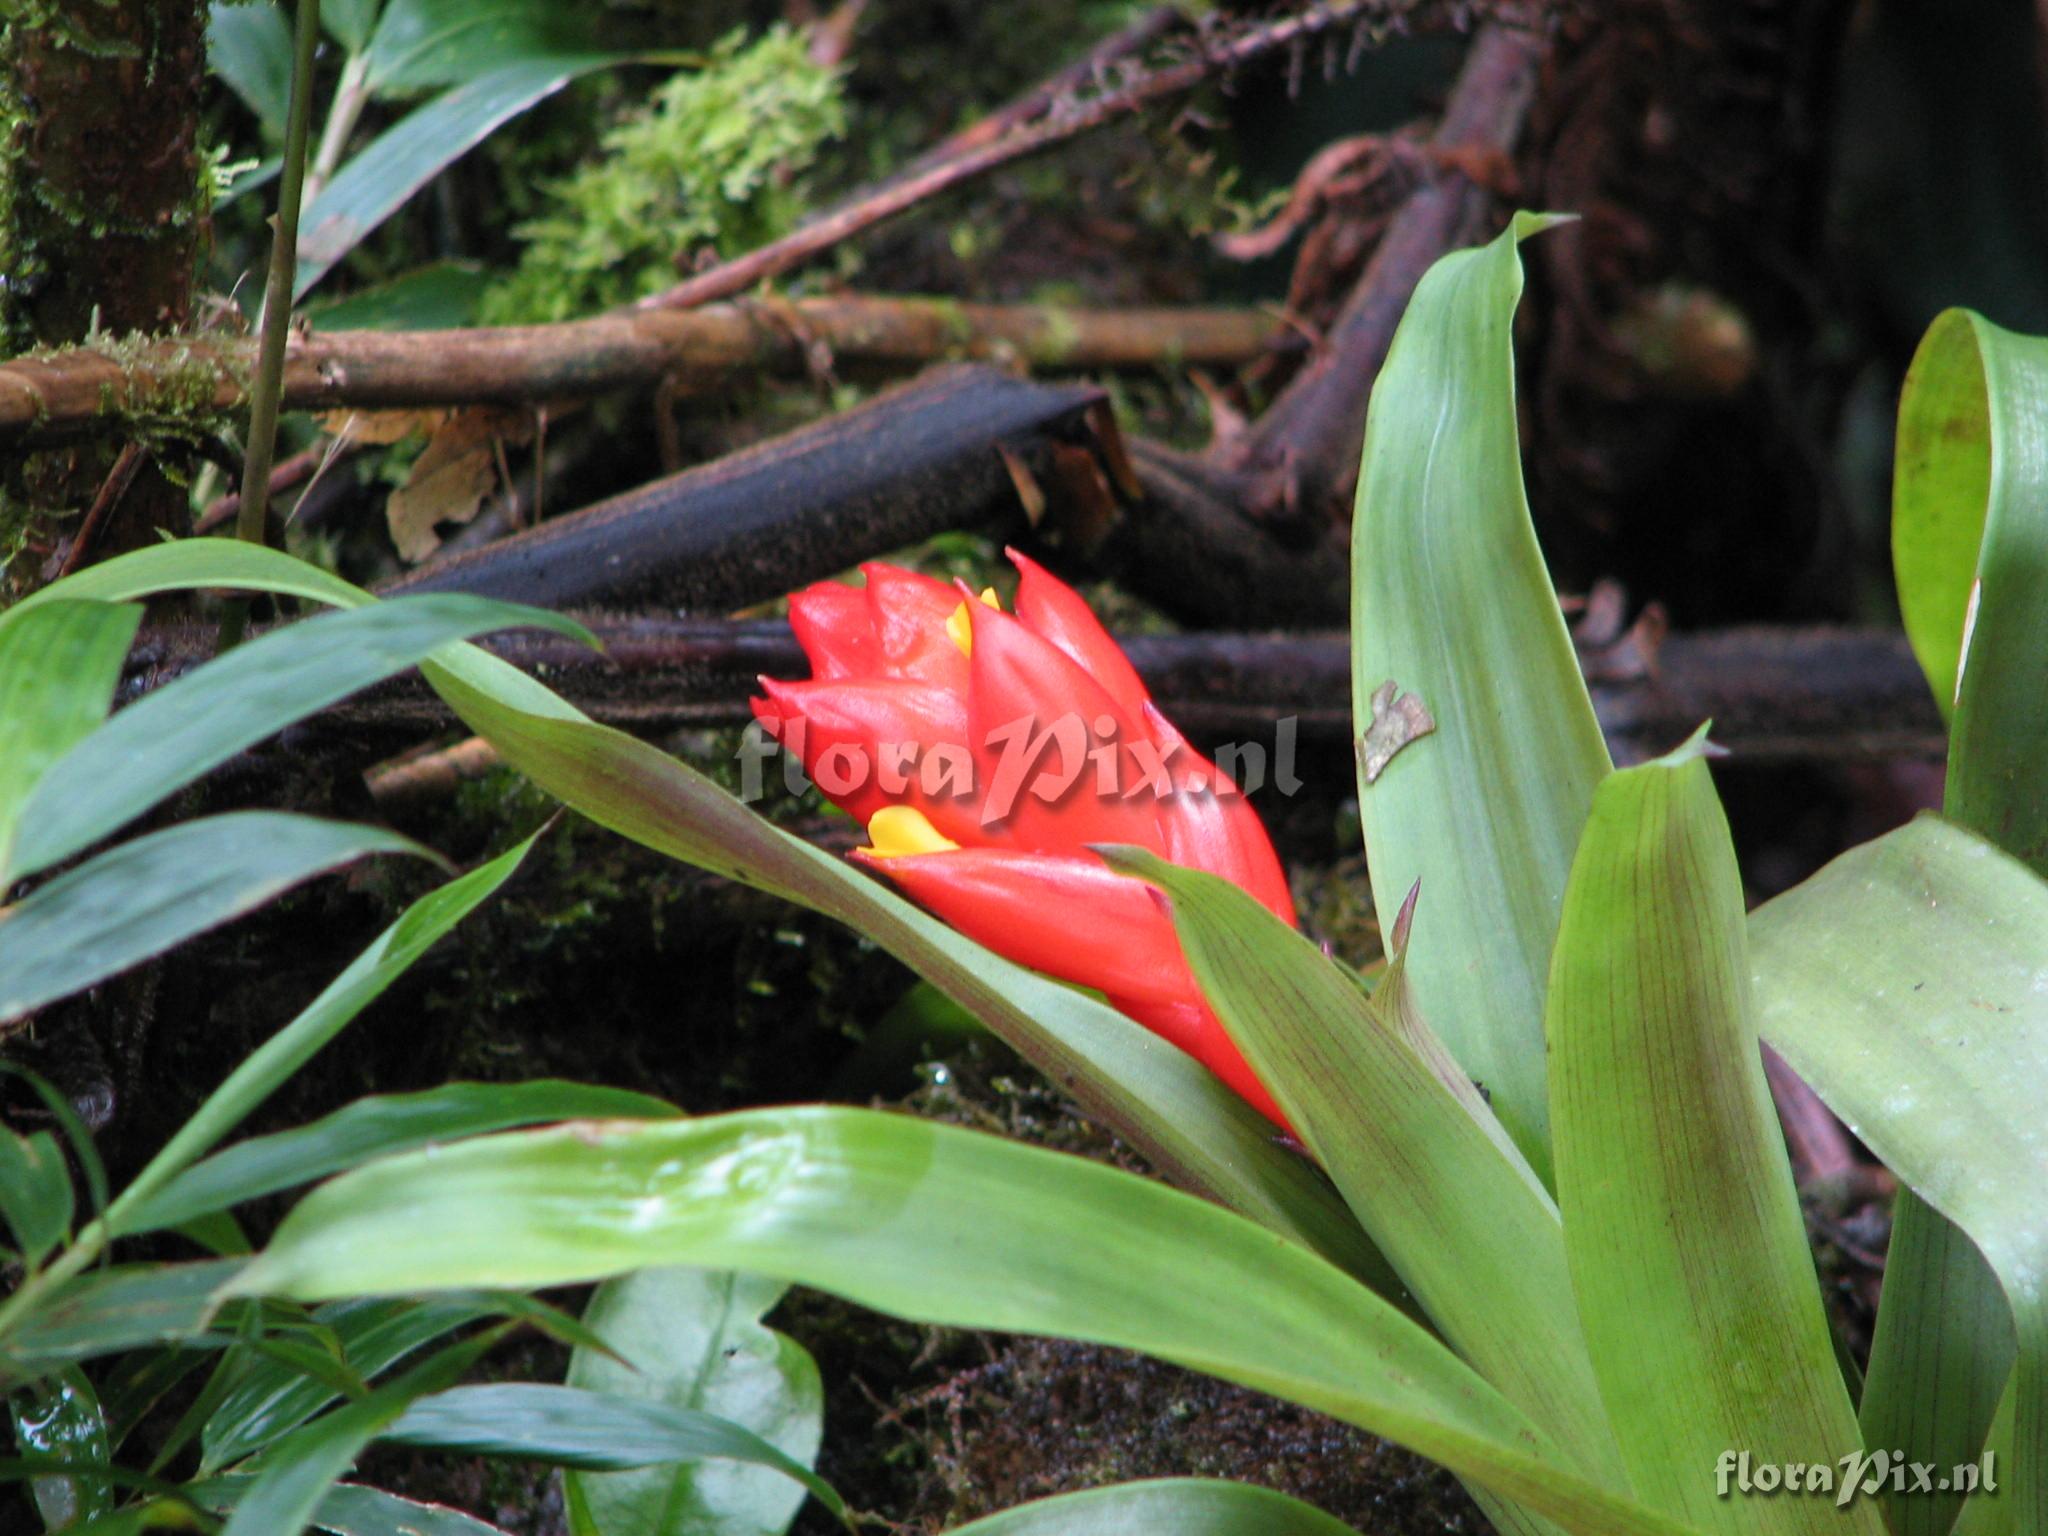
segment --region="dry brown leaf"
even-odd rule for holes
[[[448,414],[438,426],[405,482],[388,500],[386,514],[390,532],[401,558],[413,564],[431,555],[441,542],[439,524],[465,524],[473,519],[498,479],[498,441],[524,442],[531,434],[531,420],[521,413],[488,408],[471,408]]]
[[[435,431],[450,414],[444,408],[373,410],[342,409],[316,415],[316,421],[323,432],[335,438],[370,446],[389,446],[412,436]]]
[[[1366,783],[1375,783],[1398,752],[1411,742],[1434,731],[1437,724],[1416,694],[1399,694],[1395,680],[1389,679],[1381,684],[1370,697],[1371,722],[1357,745]]]

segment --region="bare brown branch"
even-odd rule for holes
[[[964,183],[1190,91],[1209,80],[1274,53],[1299,48],[1314,37],[1391,18],[1398,11],[1381,0],[1336,0],[1307,6],[1295,14],[1198,37],[1189,55],[1086,96],[1077,93],[1098,68],[1137,49],[1147,38],[1118,38],[1108,57],[1089,55],[1007,110],[997,131],[969,130],[918,161],[902,175],[858,194],[807,221],[787,236],[727,261],[639,302],[639,309],[688,308],[737,295]],[[1147,18],[1138,29],[1157,25]]]

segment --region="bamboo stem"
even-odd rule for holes
[[[261,319],[258,363],[250,401],[250,419],[237,521],[237,536],[248,543],[264,544],[295,268],[298,223],[305,178],[315,54],[319,36],[319,0],[299,0],[295,25],[295,48],[281,186]],[[223,652],[239,642],[247,621],[247,601],[237,598],[223,613],[219,645]]]

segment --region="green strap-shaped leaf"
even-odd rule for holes
[[[323,27],[348,54],[360,53],[369,42],[374,28],[378,23],[379,0],[323,0],[320,19]]]
[[[330,613],[277,629],[149,693],[71,747],[49,770],[22,810],[11,864],[16,877],[27,876],[72,856],[248,747],[338,700],[406,670],[445,645],[487,631],[528,624],[587,639],[583,626],[541,610],[458,594],[436,594],[400,599],[351,612]]]
[[[1135,1482],[1034,1501],[953,1529],[948,1536],[1351,1536],[1351,1528],[1298,1499],[1264,1488],[1229,1482],[1189,1478]]]
[[[1626,1484],[1582,1335],[1556,1207],[1458,1067],[1406,1002],[1406,982],[1398,959],[1369,999],[1350,976],[1234,884],[1134,849],[1104,849],[1108,861],[1167,892],[1180,942],[1205,996],[1318,1163],[1330,1173],[1352,1210],[1453,1348],[1575,1456],[1588,1476]]]
[[[488,737],[508,762],[585,816],[650,848],[805,905],[847,923],[903,960],[971,1012],[1174,1178],[1323,1253],[1392,1295],[1400,1289],[1391,1271],[1329,1188],[1301,1158],[1278,1144],[1268,1123],[1196,1062],[1114,1009],[999,958],[824,851],[775,827],[700,774],[649,744],[607,727],[541,717],[431,663],[427,677],[471,727]]]
[[[539,1080],[512,1084],[456,1083],[414,1094],[363,1098],[312,1124],[239,1143],[184,1171],[147,1200],[121,1209],[118,1230],[128,1233],[181,1225],[199,1216],[315,1180],[379,1156],[467,1136],[558,1120],[585,1118],[664,1118],[678,1112],[664,1101],[634,1091],[552,1080]]]
[[[1134,1349],[1292,1400],[1402,1442],[1572,1530],[1605,1536],[1689,1529],[1652,1515],[1582,1477],[1538,1428],[1424,1330],[1347,1275],[1297,1245],[1215,1205],[1110,1167],[904,1116],[816,1105],[640,1125],[584,1124],[497,1136],[384,1160],[325,1184],[303,1200],[228,1293],[307,1299],[476,1285],[541,1286],[595,1279],[655,1264],[743,1269],[830,1291],[866,1306],[928,1324],[1057,1335]]]
[[[1359,796],[1371,883],[1377,909],[1391,915],[1420,880],[1430,920],[1418,926],[1405,959],[1418,1007],[1461,1064],[1483,1084],[1501,1121],[1546,1183],[1550,1167],[1543,1031],[1545,981],[1566,878],[1595,786],[1611,766],[1531,523],[1521,479],[1510,324],[1523,283],[1516,242],[1554,221],[1524,214],[1492,244],[1440,259],[1418,285],[1372,392],[1353,533],[1353,701],[1355,730],[1378,748],[1360,755]],[[1385,683],[1425,708],[1435,730],[1418,736],[1416,719],[1392,737],[1372,731],[1376,714],[1391,714]]]
[[[293,300],[301,299],[329,270],[433,178],[507,122],[584,74],[624,62],[629,55],[597,53],[518,60],[463,81],[403,117],[348,161],[305,210],[298,246]]]
[[[2040,1100],[2048,1063],[2048,883],[1989,842],[1940,818],[1926,817],[1843,855],[1802,885],[1760,908],[1750,920],[1751,946],[1764,1036],[1903,1183],[1966,1233],[2000,1280],[2016,1331],[2012,1452],[2000,1501],[2016,1505],[2017,1530],[2048,1530],[2048,1201],[2048,1139]],[[1960,1413],[1986,1386],[1945,1389],[1945,1409]],[[1973,1354],[1948,1351],[1950,1369],[1965,1370]],[[1939,1310],[1941,1299],[1921,1297],[1918,1305]]]
[[[803,1345],[761,1321],[788,1290],[781,1281],[728,1271],[656,1267],[608,1281],[593,1296],[583,1318],[612,1351],[578,1350],[569,1364],[569,1386],[704,1414],[743,1428],[802,1466],[814,1466],[823,1435],[824,1391],[817,1365]],[[609,1536],[687,1536],[706,1530],[725,1536],[784,1536],[804,1500],[804,1485],[756,1458],[745,1461],[689,1459],[667,1465],[612,1472],[570,1472],[564,1479],[567,1498],[583,1526]]]
[[[193,1197],[192,1189],[174,1199],[165,1187],[213,1147],[324,1046],[460,920],[491,895],[516,871],[540,834],[536,833],[495,859],[419,898],[291,1022],[239,1064],[112,1204],[107,1216],[108,1230],[116,1236],[156,1225],[149,1213],[161,1193],[178,1221],[219,1208]]]
[[[139,607],[78,600],[61,600],[0,617],[0,899],[14,879],[12,853],[17,825],[31,794],[52,763],[98,727],[108,713],[123,661],[143,613]]]
[[[1901,609],[1909,637],[1952,728],[1944,809],[1950,818],[1983,834],[2048,876],[2048,692],[2040,672],[2048,650],[2048,353],[2048,338],[2018,337],[1967,311],[1950,309],[1935,321],[1915,356],[1901,403],[1895,466],[1893,546]]]
[[[266,1358],[251,1365],[207,1418],[202,1435],[201,1475],[209,1475],[235,1464],[298,1427],[337,1398],[332,1388],[279,1360]],[[314,1319],[327,1330],[351,1370],[366,1381],[427,1344],[492,1313],[488,1307],[466,1300],[352,1299],[320,1309]]]
[[[437,857],[409,839],[383,829],[280,813],[237,812],[187,823],[126,842],[46,884],[0,915],[0,1023],[17,1017],[85,988],[271,900],[298,883],[374,853]]]
[[[257,1476],[239,1489],[223,1536],[296,1536],[312,1519],[337,1479],[353,1464],[363,1449],[419,1398],[449,1388],[504,1336],[507,1324],[449,1346],[399,1378],[297,1430],[279,1443]]]
[[[212,70],[242,100],[276,139],[281,140],[285,131],[292,64],[291,27],[284,13],[275,6],[235,4],[230,0],[212,0],[207,29],[208,61]]]
[[[579,55],[589,52],[596,44],[594,13],[550,0],[388,0],[368,42],[368,82],[382,93],[458,84],[512,63]]]
[[[811,1492],[840,1519],[847,1517],[844,1502],[828,1483],[744,1426],[703,1410],[565,1386],[508,1383],[454,1388],[415,1402],[378,1436],[389,1442],[489,1456],[529,1459],[589,1470],[620,1470],[709,1457],[772,1469]],[[640,1526],[650,1536],[664,1527]]]
[[[1708,773],[1704,733],[1668,757],[1611,775],[1598,789],[1568,884],[1547,997],[1554,1143],[1566,1248],[1593,1362],[1634,1486],[1648,1504],[1712,1530],[1756,1531],[1754,1511],[1718,1494],[1712,1470],[1731,1451],[1768,1463],[1833,1464],[1862,1445],[1854,1411],[1835,1357],[1790,1169],[1759,1055],[1740,879],[1725,817]],[[1837,1512],[1826,1499],[1786,1498],[1773,1509],[1772,1532],[1884,1533],[1874,1502]]]
[[[57,1366],[153,1343],[187,1341],[202,1333],[219,1308],[219,1292],[243,1263],[239,1259],[188,1264],[123,1266],[96,1271],[70,1283],[39,1304],[0,1344],[0,1386],[37,1375]]]
[[[378,601],[370,593],[323,569],[277,550],[233,538],[193,538],[153,546],[94,565],[30,596],[9,611],[10,616],[63,597],[121,602],[168,591],[223,587],[286,595],[352,609]],[[465,642],[446,646],[435,656],[438,668],[531,714],[568,719],[586,718],[573,705],[506,662]]]

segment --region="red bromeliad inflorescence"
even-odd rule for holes
[[[867,826],[870,845],[854,854],[963,933],[1019,963],[1103,993],[1115,1006],[1195,1057],[1279,1125],[1285,1120],[1204,1001],[1181,951],[1163,900],[1145,883],[1113,872],[1089,845],[1130,844],[1233,881],[1290,924],[1296,921],[1287,879],[1257,814],[1229,778],[1192,749],[1156,709],[1135,669],[1076,592],[1013,550],[1020,578],[1014,614],[1003,612],[991,590],[974,599],[938,580],[886,564],[864,565],[865,588],[824,581],[791,595],[790,619],[815,674],[809,682],[762,681],[754,712],[835,803]]]

